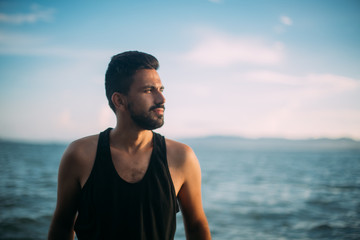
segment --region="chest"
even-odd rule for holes
[[[111,160],[114,167],[116,171],[120,178],[121,178],[125,181],[130,183],[134,183],[138,182],[143,179],[149,167],[151,159],[152,151],[151,149],[134,154],[129,154],[119,151],[115,149],[111,149]]]
[[[78,234],[89,232],[93,235],[97,234],[91,231],[102,232],[101,239],[114,239],[114,236],[122,236],[127,239],[172,239],[176,228],[176,212],[178,209],[177,202],[168,168],[165,154],[159,150],[152,152],[152,150],[144,151],[140,154],[132,155],[116,151],[117,149],[105,148],[96,156],[94,167],[88,183],[82,190],[81,196],[75,228]],[[146,227],[151,223],[151,231]],[[82,239],[90,239],[90,235],[88,235]]]

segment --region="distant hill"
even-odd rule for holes
[[[349,138],[345,138],[331,139],[327,138],[311,139],[299,139],[299,140],[280,138],[259,138],[255,139],[232,136],[207,136],[209,137],[187,138],[179,139],[179,141],[189,145],[190,146],[195,148],[218,149],[226,150],[227,149],[233,149],[257,151],[265,150],[266,151],[322,151],[320,150],[329,151],[358,151],[360,156],[360,142]],[[66,146],[68,143],[52,141],[41,141],[36,142],[16,140],[0,139],[0,144],[14,144],[37,145],[57,145]]]
[[[293,140],[281,138],[264,138],[252,139],[239,137],[229,136],[208,136],[210,137],[192,138],[182,139],[181,141],[193,147],[203,147],[207,148],[224,149],[233,149],[235,148],[241,150],[270,150],[293,151],[302,151],[325,150],[327,151],[332,150],[337,151],[341,150],[352,151],[360,151],[360,141],[358,141],[348,138],[330,139],[326,138],[314,139],[307,139]]]

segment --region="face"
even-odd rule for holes
[[[129,112],[131,118],[136,125],[142,129],[151,130],[161,127],[164,123],[164,109],[165,99],[163,95],[163,90],[164,88],[162,84],[159,76],[156,70],[152,69],[143,69],[137,71],[133,77],[134,79],[127,96],[128,103],[127,108]]]

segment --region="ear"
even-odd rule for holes
[[[114,92],[111,99],[116,109],[125,110],[127,106],[127,101],[125,95],[122,94],[117,92]]]

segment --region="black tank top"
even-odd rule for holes
[[[100,239],[151,240],[169,240],[174,238],[176,227],[176,213],[178,210],[177,200],[167,161],[165,140],[163,136],[153,132],[153,148],[148,168],[143,178],[139,182],[133,183],[128,183],[119,176],[112,162],[109,141],[109,135],[111,128],[100,133],[98,143],[96,157],[93,168],[89,177],[82,190],[78,206],[78,214],[74,229],[79,240]]]

